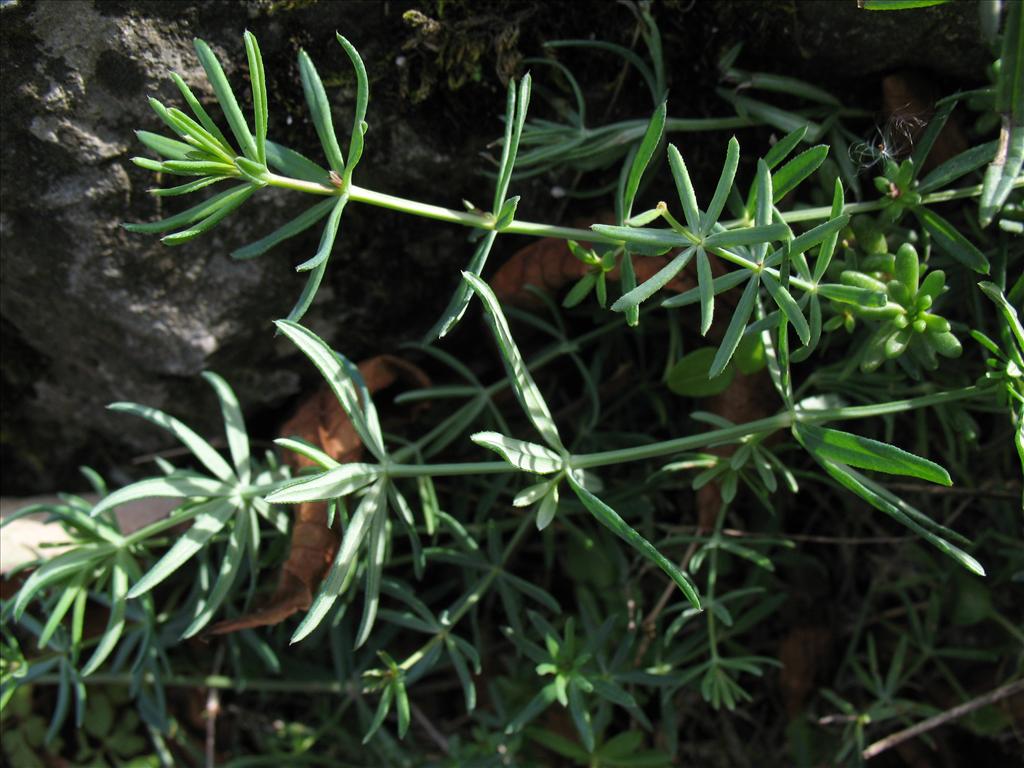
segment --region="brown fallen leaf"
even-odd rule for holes
[[[277,587],[265,606],[236,619],[218,622],[208,630],[207,635],[221,635],[259,626],[275,625],[298,611],[308,609],[319,585],[336,554],[339,541],[338,533],[327,525],[327,502],[301,502],[297,507],[292,529],[289,555],[283,566]],[[328,387],[324,387],[300,405],[294,416],[279,430],[283,437],[297,437],[317,445],[332,458],[342,463],[358,461],[363,454],[363,446],[351,422]],[[393,355],[380,355],[359,363],[358,368],[371,394],[389,387],[400,377],[420,386],[429,386],[430,380],[421,369]],[[309,458],[290,452],[284,460],[295,470],[318,465]]]

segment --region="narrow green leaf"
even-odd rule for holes
[[[936,463],[907,452],[892,445],[838,430],[806,424],[798,424],[794,431],[805,447],[818,459],[891,474],[915,477],[931,482],[947,486],[953,485],[948,472]]]
[[[265,74],[263,61],[257,41],[254,35],[247,30],[244,34],[244,39],[249,66],[251,87],[253,103],[256,151],[256,161],[262,164],[266,164],[266,142],[269,116]]]
[[[296,271],[310,271],[325,264],[331,253],[336,239],[342,214],[349,198],[347,193],[343,193],[335,201],[323,230],[317,251],[314,256],[296,267]]]
[[[937,548],[977,575],[984,576],[985,571],[982,565],[973,557],[925,527],[914,517],[925,518],[923,514],[901,500],[883,487],[845,465],[826,461],[821,464],[837,482],[862,498],[877,509],[886,513],[916,533]]]
[[[324,275],[326,271],[328,261],[324,261],[316,268],[309,272],[309,276],[299,297],[296,303],[290,311],[286,319],[287,321],[296,323],[301,320],[312,304]]]
[[[246,183],[221,192],[205,201],[176,215],[158,221],[145,223],[129,223],[123,224],[123,228],[131,232],[148,234],[166,231],[204,219],[219,210],[226,205],[230,205],[233,200],[244,194],[246,199],[251,192],[251,186]]]
[[[230,154],[235,154],[226,138],[182,78],[177,74],[172,72],[170,76],[195,116],[208,133],[213,136],[226,152]]]
[[[511,465],[525,471],[537,474],[547,474],[560,471],[564,463],[562,457],[545,446],[508,437],[495,432],[479,432],[470,436],[473,442],[497,453]]]
[[[462,687],[467,711],[471,712],[475,709],[476,703],[476,693],[471,674],[464,658],[451,638],[446,638],[445,646],[447,650],[454,669]]]
[[[983,227],[988,226],[1007,199],[1019,177],[1024,163],[1024,123],[1013,125],[1010,120],[1004,117],[997,151],[985,174],[980,202],[980,222]]]
[[[514,80],[510,80],[505,120],[506,124],[498,175],[492,211],[497,217],[506,196],[514,167],[525,121],[531,93],[531,79],[528,72],[520,81],[517,98]]]
[[[713,293],[716,295],[732,289],[749,279],[750,273],[745,269],[738,269],[715,278],[712,283],[713,287]],[[700,298],[700,290],[699,286],[664,300],[661,306],[668,308],[687,306],[698,302]]]
[[[886,293],[882,291],[876,291],[866,288],[844,285],[823,283],[818,285],[817,291],[826,298],[844,303],[855,304],[862,307],[875,308],[886,307],[887,303]]]
[[[617,312],[622,312],[634,307],[645,301],[670,282],[677,274],[683,270],[692,258],[697,249],[691,246],[676,256],[649,279],[635,288],[626,293],[613,303],[611,310]]]
[[[717,89],[718,94],[732,104],[740,116],[755,119],[773,126],[786,133],[790,133],[803,127],[807,129],[806,141],[817,141],[823,132],[823,125],[796,113],[770,105],[764,102],[721,89]]]
[[[639,533],[625,522],[615,511],[579,484],[571,471],[566,476],[571,487],[585,507],[593,514],[598,521],[629,544],[647,559],[659,567],[677,584],[694,608],[701,609],[699,597],[695,586],[687,575],[663,555]]]
[[[923,168],[935,142],[945,126],[952,112],[958,104],[958,99],[953,99],[942,102],[929,120],[927,127],[914,144],[911,159],[915,168]]]
[[[115,557],[111,567],[110,610],[107,624],[93,653],[81,671],[81,676],[85,677],[91,674],[100,667],[114,649],[121,638],[125,624],[126,604],[126,598],[128,590],[128,575],[122,560],[123,555],[119,554]]]
[[[761,272],[761,280],[769,294],[787,319],[793,326],[803,344],[810,344],[810,328],[797,302],[785,287],[781,285],[777,279],[767,272]]]
[[[667,112],[667,102],[663,101],[657,108],[652,116],[632,162],[626,183],[622,204],[622,218],[629,218],[642,177],[660,142],[663,135]]]
[[[472,289],[465,281],[461,281],[455,291],[442,315],[427,335],[428,339],[442,338],[448,334],[462,318],[468,306],[472,293]],[[497,231],[490,231],[481,238],[466,271],[475,275],[480,275],[497,236]]]
[[[210,230],[239,207],[246,202],[255,190],[255,186],[247,184],[228,200],[220,205],[216,211],[187,229],[176,232],[161,238],[161,242],[170,246],[179,245],[189,241]]]
[[[726,158],[714,195],[701,221],[701,233],[706,235],[711,232],[713,227],[717,222],[723,210],[734,180],[739,160],[739,144],[734,135],[728,143]]]
[[[188,155],[194,151],[193,147],[186,143],[147,131],[139,130],[135,132],[138,139],[147,147],[165,158],[170,159],[182,160],[187,159]]]
[[[346,529],[336,556],[308,612],[292,636],[290,643],[298,642],[307,636],[321,623],[336,600],[344,591],[353,575],[357,552],[374,518],[379,514],[383,514],[382,508],[385,492],[386,481],[377,481],[362,498]]]
[[[921,180],[917,191],[922,194],[945,188],[949,184],[994,160],[997,154],[998,142],[992,141],[970,148],[937,166]]]
[[[661,229],[595,224],[590,228],[599,234],[618,240],[629,245],[639,246],[640,249],[649,248],[658,249],[662,252],[675,248],[683,248],[693,245],[692,241],[670,229]]]
[[[1020,349],[1024,352],[1024,326],[1021,322],[1018,310],[1014,308],[998,286],[990,282],[982,282],[977,285],[987,297],[996,304],[1013,334]]]
[[[704,248],[699,248],[697,252],[697,265],[698,289],[700,296],[701,320],[701,336],[706,335],[712,324],[714,311],[714,282],[708,257]]]
[[[161,170],[174,175],[191,176],[203,176],[207,175],[226,176],[237,176],[234,165],[221,160],[203,160],[168,160],[162,163]]]
[[[368,743],[369,741],[380,727],[389,712],[394,694],[393,688],[389,685],[383,689],[377,709],[362,742],[364,744]]]
[[[17,592],[12,611],[15,620],[20,620],[27,606],[40,591],[84,572],[88,574],[100,562],[110,555],[115,549],[109,545],[90,545],[79,547],[61,554],[46,562],[32,573]]]
[[[351,174],[360,161],[363,150],[363,137],[367,129],[365,119],[369,96],[369,82],[364,63],[355,48],[346,38],[336,33],[337,40],[344,50],[352,63],[356,75],[357,91],[352,132],[349,145],[349,164],[346,170],[346,179],[351,179]]]
[[[37,648],[41,650],[45,649],[53,635],[61,624],[73,602],[84,589],[83,584],[88,576],[92,575],[90,571],[82,569],[72,583],[62,585],[60,595],[56,603],[51,608],[46,622],[38,636],[36,644]]]
[[[354,645],[355,650],[359,648],[368,640],[374,624],[379,604],[381,577],[388,541],[386,533],[386,523],[387,517],[381,509],[375,516],[371,524],[368,537],[363,612]]]
[[[223,378],[212,372],[207,371],[201,375],[213,388],[220,404],[230,453],[239,478],[244,483],[248,483],[250,475],[250,457],[249,442],[243,415],[238,401],[232,389]]]
[[[336,204],[336,198],[330,197],[312,206],[284,225],[261,239],[234,251],[231,255],[233,259],[243,260],[258,257],[282,242],[301,233],[318,222],[334,209]]]
[[[709,249],[760,244],[783,239],[789,234],[789,227],[784,221],[761,226],[740,227],[733,229],[727,229],[707,236],[704,240],[704,247]]]
[[[501,351],[501,356],[514,391],[526,414],[549,446],[560,453],[564,450],[556,426],[546,403],[516,345],[497,299],[490,287],[479,278],[468,272],[463,272],[463,277],[480,298],[485,310],[487,318]]]
[[[119,402],[109,405],[108,409],[117,412],[130,414],[144,419],[166,430],[178,440],[212,473],[224,482],[232,482],[235,478],[233,469],[209,443],[176,418],[156,409],[132,403]]]
[[[328,185],[332,184],[329,172],[303,155],[297,152],[272,141],[268,140],[266,144],[267,164],[271,167],[284,174],[301,180]]]
[[[255,142],[221,65],[207,44],[197,37],[194,43],[197,54],[211,84],[233,134],[244,155],[255,161],[258,157]]]
[[[331,499],[352,494],[377,480],[380,475],[379,465],[360,463],[346,463],[311,477],[304,477],[289,483],[274,491],[264,498],[269,504],[290,504]]]
[[[803,139],[806,134],[808,129],[808,125],[803,125],[790,132],[776,142],[764,156],[764,161],[769,170],[773,169],[789,155],[793,150]]]
[[[675,394],[687,397],[707,397],[722,393],[731,383],[735,374],[734,366],[727,366],[723,373],[715,377],[710,377],[710,368],[717,352],[714,347],[703,347],[687,354],[675,363],[666,376],[666,386]]]
[[[593,753],[595,746],[594,736],[590,713],[586,708],[579,686],[572,681],[569,686],[568,695],[569,710],[584,749],[589,753]]]
[[[878,11],[889,11],[910,10],[929,7],[944,4],[951,0],[862,0],[860,7],[865,10]]]
[[[299,54],[300,78],[313,123],[330,168],[340,175],[344,173],[345,166],[333,124],[330,107],[323,85],[314,65],[305,50],[301,50]]]
[[[816,283],[820,282],[832,260],[838,240],[839,229],[832,232],[823,239],[814,267],[813,280]],[[850,217],[843,215],[844,199],[844,193],[841,180],[837,178],[835,183],[832,207],[830,214],[830,222],[842,219],[847,223]],[[791,247],[790,253],[794,252]]]
[[[791,191],[820,167],[828,154],[828,145],[817,145],[806,150],[792,159],[772,174],[773,190],[773,202],[777,204]]]
[[[710,376],[714,378],[722,374],[732,357],[745,330],[752,311],[760,282],[757,275],[750,277],[746,287],[739,301],[717,352],[710,371]]]
[[[199,190],[211,185],[225,180],[224,176],[207,176],[177,186],[166,188],[152,188],[146,191],[158,197],[171,197],[185,195]]]
[[[294,322],[283,320],[275,323],[279,330],[293,342],[313,363],[324,377],[348,416],[362,441],[378,460],[384,461],[386,454],[381,433],[376,423],[376,411],[368,395],[360,399],[360,390],[364,390],[357,368],[343,356],[336,352],[313,332]]]
[[[679,151],[673,143],[668,145],[668,155],[670,167],[687,224],[692,233],[697,234],[701,228],[701,214],[697,205],[696,197],[686,165]]]
[[[177,474],[142,480],[120,489],[101,500],[92,510],[91,517],[96,517],[109,510],[130,502],[145,498],[210,498],[227,496],[232,492],[233,484],[198,475],[186,474]]]
[[[133,599],[145,594],[163,581],[201,550],[213,536],[221,530],[238,509],[232,500],[214,499],[200,504],[200,509],[187,533],[182,537],[177,539],[173,545],[153,567],[128,591],[128,598]]]
[[[916,207],[915,214],[941,250],[962,264],[981,274],[988,274],[990,268],[988,260],[982,252],[962,235],[952,224],[929,209],[922,207]]]

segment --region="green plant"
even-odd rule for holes
[[[59,698],[47,738],[56,739],[73,696],[83,723],[86,683],[100,671],[150,698],[142,717],[156,732],[167,727],[162,687],[197,680],[208,687],[341,694],[358,713],[364,744],[389,765],[414,760],[382,727],[393,711],[399,739],[409,737],[418,680],[436,670],[456,679],[469,712],[478,708],[477,678],[495,676],[470,744],[445,742],[449,756],[464,748],[466,764],[488,750],[548,750],[583,765],[662,765],[679,753],[675,701],[692,689],[714,708],[732,710],[754,700],[749,681],[777,664],[751,632],[778,613],[788,597],[776,570],[796,544],[773,522],[742,543],[728,532],[742,482],[769,510],[807,485],[826,507],[867,502],[977,576],[987,573],[969,540],[901,497],[891,476],[945,487],[974,480],[954,451],[894,433],[893,420],[937,419],[951,433],[956,410],[1009,405],[1017,449],[1024,463],[1024,336],[1015,310],[1022,293],[1012,227],[975,230],[974,242],[932,208],[949,201],[981,198],[981,224],[1012,222],[1019,209],[1019,135],[981,144],[917,177],[957,99],[946,100],[907,160],[885,159],[877,199],[847,204],[844,190],[858,181],[844,148],[830,177],[826,144],[796,149],[827,136],[844,145],[854,134],[841,123],[858,116],[822,90],[790,78],[736,69],[738,47],[722,59],[723,99],[738,115],[702,123],[669,118],[660,34],[647,7],[633,11],[651,62],[618,45],[560,41],[551,48],[595,47],[618,55],[641,75],[656,105],[651,120],[587,129],[582,92],[568,68],[552,61],[577,98],[567,124],[527,120],[532,79],[510,82],[494,199],[489,212],[451,210],[355,185],[367,130],[369,79],[355,47],[338,35],[356,76],[355,115],[346,154],[340,150],[324,85],[306,53],[298,55],[302,87],[327,166],[273,142],[264,64],[254,35],[245,34],[254,109],[251,126],[209,46],[198,40],[195,47],[234,139],[233,145],[180,77],[173,77],[193,115],[150,102],[177,139],[141,131],[139,139],[164,159],[135,158],[142,168],[193,179],[156,195],[183,196],[226,181],[235,186],[163,221],[125,226],[179,246],[203,234],[269,186],[312,195],[318,201],[290,222],[233,254],[244,260],[261,254],[326,219],[317,251],[297,269],[310,275],[293,311],[276,327],[321,373],[370,456],[341,464],[317,446],[289,437],[276,442],[316,466],[292,478],[273,458],[254,463],[238,402],[224,380],[206,373],[220,400],[231,462],[174,417],[138,405],[113,405],[166,429],[186,446],[206,473],[161,464],[163,473],[107,494],[94,506],[72,497],[48,509],[74,536],[74,549],[37,567],[3,615],[51,655],[27,658],[14,646],[3,682],[5,703],[28,683],[57,683]],[[403,394],[399,401],[467,398],[418,437],[390,435],[358,367],[298,321],[314,301],[349,203],[362,203],[472,228],[480,236],[461,283],[420,352],[466,380]],[[288,530],[287,504],[329,502],[329,527],[342,530],[340,545],[310,608],[297,625],[229,637],[233,677],[175,675],[167,661],[181,639],[198,635],[217,614],[239,615],[255,600],[259,581]],[[506,312],[481,274],[499,234],[559,238],[589,269],[563,302],[594,326],[576,334],[551,302],[552,321]],[[852,691],[822,693],[848,719],[836,760],[854,759],[863,749],[867,724],[931,715],[931,708],[897,696],[911,675],[941,655],[911,610],[914,642],[900,638],[883,675],[873,634],[867,634],[867,667],[858,659],[860,637],[851,640]],[[517,220],[511,183],[531,174],[600,170],[623,160],[613,188],[617,223],[582,229]],[[678,201],[632,212],[655,178],[666,132],[730,128],[764,124],[786,132],[763,156],[743,158],[733,137],[708,206],[702,210],[681,151],[670,143],[664,153]],[[465,314],[478,297],[506,375],[491,384],[436,344]],[[689,399],[727,392],[731,381],[766,368],[765,414],[741,421],[690,407]],[[678,483],[717,492],[713,520],[684,535],[665,535],[668,492]],[[154,495],[183,499],[167,519],[125,537],[110,512],[129,501]],[[996,100],[1017,107],[1021,14],[1017,5],[1007,15]],[[935,358],[960,356],[966,331],[993,356],[977,382]],[[616,355],[634,361],[644,384],[610,404],[603,393]],[[647,640],[606,587],[609,569],[650,612]],[[282,662],[286,642],[301,644],[333,675],[327,682]],[[510,314],[552,339],[532,355],[517,345]],[[107,627],[97,638],[84,638],[81,626],[89,600],[109,607]],[[530,659],[535,675],[499,674],[486,654],[497,646],[506,658]],[[793,113],[739,93],[753,88],[814,103]],[[553,376],[541,376],[557,364],[578,375],[584,416]],[[573,736],[532,723],[557,702],[569,713]],[[681,311],[697,304],[696,335],[714,344],[684,350]],[[653,306],[651,300],[693,263],[696,285]],[[637,574],[650,566],[669,578],[671,589],[659,603],[651,592]],[[268,739],[271,758],[283,761],[304,751],[286,735]],[[999,311],[966,316],[954,310],[979,290]],[[547,563],[535,580],[513,566],[526,546]],[[638,284],[634,260],[666,256],[650,277]],[[1019,555],[986,551],[1001,573],[1019,567]],[[915,546],[934,583],[948,572]],[[989,163],[982,185],[949,187]],[[509,389],[523,412],[510,415],[496,396]],[[356,625],[347,611],[362,585],[362,614]],[[172,544],[161,535],[183,522],[192,525]],[[572,601],[581,606],[556,627],[552,618]],[[657,724],[663,729],[656,749],[640,750]],[[490,461],[460,438],[472,428],[471,443],[501,457]],[[603,314],[614,273],[622,291]],[[571,564],[555,556],[562,545],[577,548]],[[820,206],[796,201],[812,185]],[[685,415],[704,430],[680,435]],[[195,572],[191,590],[170,578]],[[834,424],[862,420],[869,424],[845,432]],[[481,624],[508,623],[500,637]],[[593,289],[598,308],[581,304]],[[686,600],[668,606],[677,587]]]

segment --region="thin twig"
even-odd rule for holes
[[[424,730],[427,734],[439,747],[446,755],[451,753],[448,742],[444,736],[433,724],[417,704],[411,703],[411,710],[414,718]]]
[[[1000,687],[910,727],[892,734],[868,746],[862,753],[863,759],[868,760],[897,745],[964,716],[978,709],[1010,696],[1024,692],[1024,680],[1018,680]]]
[[[656,634],[655,627],[657,620],[678,588],[675,584],[670,582],[665,588],[655,605],[642,622],[643,637],[634,660],[634,666],[639,665]],[[685,572],[691,559],[698,547],[698,542],[694,541],[690,544],[679,563],[679,569]]]

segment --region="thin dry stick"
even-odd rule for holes
[[[639,665],[655,636],[655,626],[658,618],[665,608],[673,595],[678,588],[674,583],[670,583],[663,592],[655,605],[642,622],[643,636],[634,661],[634,665]],[[689,546],[679,564],[678,568],[684,572],[687,568],[690,560],[696,551],[699,542],[694,541]]]
[[[443,734],[436,728],[423,711],[414,703],[410,706],[414,718],[420,725],[431,739],[440,747],[444,754],[450,754],[450,748],[447,740]]]
[[[947,723],[958,719],[982,707],[1013,695],[1024,692],[1024,679],[1007,684],[908,728],[890,735],[868,746],[862,753],[863,760],[870,759],[893,747]]]

